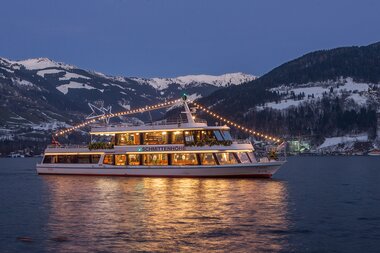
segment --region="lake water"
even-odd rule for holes
[[[0,159],[0,252],[162,252],[370,252],[380,252],[380,157],[292,157],[272,179],[189,179],[62,176],[38,176],[35,172],[36,159]]]

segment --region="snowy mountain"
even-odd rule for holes
[[[312,52],[277,67],[257,79],[238,86],[230,86],[219,90],[204,98],[200,98],[200,103],[208,105],[220,113],[255,129],[273,134],[290,138],[306,138],[310,140],[317,146],[321,145],[326,137],[349,136],[366,133],[371,141],[379,135],[380,119],[380,42],[366,46],[356,47],[346,47]]]
[[[148,79],[144,78],[130,78],[142,84],[148,84],[157,89],[158,90],[163,90],[168,89],[170,85],[176,84],[180,86],[181,88],[185,88],[192,85],[197,85],[206,84],[211,85],[217,87],[227,87],[231,85],[237,85],[257,79],[256,76],[245,74],[240,72],[238,73],[234,73],[226,74],[218,76],[208,75],[192,75],[182,76],[174,78],[152,78]]]
[[[29,141],[45,141],[50,139],[47,133],[57,128],[69,125],[82,120],[91,112],[88,103],[102,103],[107,106],[112,106],[112,112],[158,103],[167,99],[178,98],[185,92],[194,98],[204,97],[225,86],[240,84],[244,82],[254,80],[256,76],[240,73],[227,74],[219,76],[200,75],[184,76],[176,78],[134,78],[110,76],[97,72],[81,69],[75,66],[53,61],[46,58],[39,58],[16,61],[0,58],[0,131],[2,135],[0,141],[20,142],[25,143]],[[154,118],[162,117],[166,111],[159,111],[151,113]],[[142,114],[136,116],[141,119],[148,119],[149,115]]]

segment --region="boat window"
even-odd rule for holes
[[[216,163],[216,162],[212,153],[203,153],[205,154],[200,154],[201,160],[201,164],[204,165],[215,165]]]
[[[43,162],[44,163],[63,163],[70,164],[83,163],[85,164],[98,163],[101,155],[97,154],[95,155],[57,155],[59,156],[53,155],[45,155]]]
[[[219,130],[215,130],[214,133],[214,135],[218,141],[223,141],[224,140],[222,136],[222,135]]]
[[[78,155],[77,158],[77,162],[80,163],[90,163],[90,156],[88,155]]]
[[[254,152],[247,152],[247,154],[249,157],[252,163],[257,162],[257,161],[253,153]]]
[[[114,163],[113,155],[105,155],[104,157],[103,164],[113,165]]]
[[[177,154],[172,154],[172,165],[198,165],[197,157],[196,154],[192,154],[176,153]]]
[[[124,145],[139,145],[140,143],[140,137],[139,133],[124,133],[122,134],[117,134],[117,145],[123,146]]]
[[[138,154],[129,154],[128,157],[128,164],[133,166],[140,165],[140,155]]]
[[[236,164],[237,162],[236,158],[234,157],[233,153],[216,153],[217,158],[220,164]]]
[[[122,154],[120,155],[115,155],[115,165],[121,166],[126,165],[126,155]]]
[[[58,155],[57,158],[57,163],[66,163],[66,156],[64,155]]]
[[[91,163],[96,164],[99,162],[101,155],[97,154],[98,155],[92,155],[91,158]]]
[[[49,155],[45,155],[44,158],[43,163],[54,163],[53,158],[54,156]]]
[[[144,136],[144,144],[151,145],[156,145],[167,144],[168,142],[168,136],[167,132],[163,131],[165,132],[153,132],[145,133]]]
[[[194,136],[192,132],[193,131],[185,131],[185,140],[186,144],[193,144],[195,141]]]
[[[224,140],[228,140],[232,141],[232,136],[231,136],[229,131],[225,130],[221,131],[221,132],[223,136]]]
[[[176,131],[172,133],[172,138],[171,143],[174,144],[183,144],[184,142],[183,136],[183,132],[179,131]]]
[[[113,135],[92,135],[91,142],[93,143],[97,142],[110,143],[114,143],[114,140],[115,136]]]
[[[65,163],[78,163],[77,156],[73,155],[66,155],[65,158]]]
[[[247,153],[245,152],[238,152],[236,153],[238,157],[242,164],[243,163],[251,163],[250,159],[249,158]]]
[[[168,165],[168,155],[166,154],[144,154],[143,157],[143,163],[144,165],[155,166]]]

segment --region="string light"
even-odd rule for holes
[[[282,141],[278,138],[261,133],[255,131],[251,129],[249,129],[243,126],[229,120],[213,112],[212,112],[203,106],[193,101],[190,102],[193,103],[198,108],[212,116],[224,122],[229,125],[233,126],[247,133],[255,135],[274,142],[277,143],[281,142]]]
[[[132,110],[122,111],[124,112],[106,114],[90,120],[84,122],[67,129],[58,131],[53,135],[57,137],[66,134],[75,130],[83,127],[102,119],[109,118],[117,116],[128,115],[133,114],[138,112],[142,112],[150,110],[153,108],[157,109],[167,107],[172,105],[181,101],[183,99],[177,99],[175,100],[174,100],[163,103],[158,104],[154,106],[145,106],[145,107]]]
[[[158,109],[170,106],[181,101],[183,99],[178,99],[162,103],[151,106],[147,106],[133,110],[129,110],[117,113],[112,113],[100,116],[97,118],[92,119],[64,130],[61,130],[54,134],[56,136],[60,136],[71,132],[79,128],[81,128],[102,119],[113,117],[121,116],[144,112],[146,111]],[[235,127],[244,132],[255,135],[274,142],[278,143],[282,141],[278,138],[261,133],[254,131],[225,118],[209,110],[205,107],[193,101],[188,101],[194,104],[198,108],[217,119],[222,121],[227,124]]]

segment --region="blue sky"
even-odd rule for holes
[[[0,56],[12,59],[22,59],[34,57],[46,57],[88,69],[114,75],[153,77],[170,77],[189,74],[219,74],[231,72],[242,72],[260,75],[285,62],[314,50],[353,45],[366,45],[380,40],[380,1],[370,0],[329,0],[310,1],[304,0],[264,0],[260,1],[250,0],[138,0],[134,1],[122,0],[67,0],[63,1],[43,0],[10,0],[1,2],[0,17]]]

